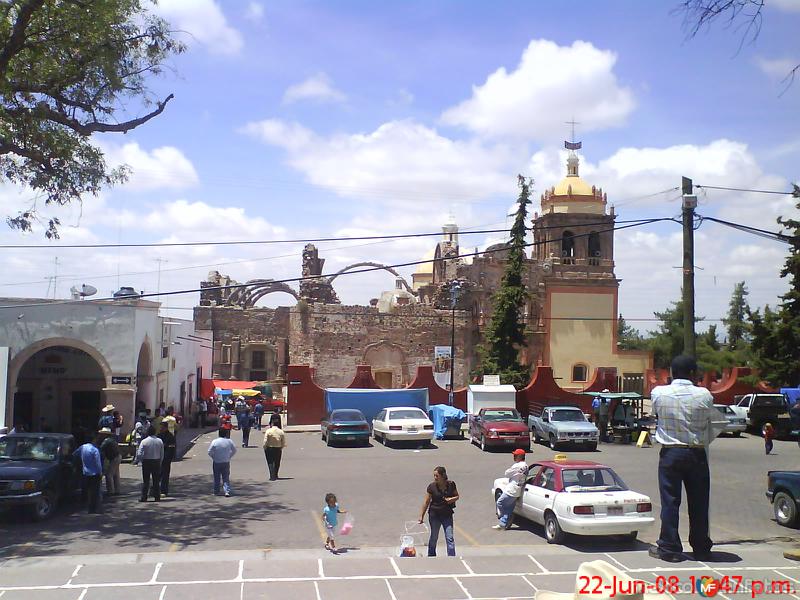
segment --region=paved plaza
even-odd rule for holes
[[[87,515],[77,504],[63,505],[54,519],[42,524],[27,522],[16,511],[0,516],[0,599],[186,598],[199,596],[213,598],[341,598],[480,598],[531,597],[537,589],[573,591],[578,564],[600,558],[654,585],[672,575],[686,590],[691,576],[743,577],[739,592],[718,597],[750,597],[745,581],[786,581],[793,587],[771,597],[800,597],[800,564],[784,559],[782,553],[797,540],[797,531],[777,526],[764,494],[767,469],[795,468],[800,450],[795,442],[777,442],[775,456],[764,456],[760,437],[721,438],[712,445],[712,537],[715,542],[715,562],[669,564],[651,559],[646,550],[658,535],[657,526],[641,532],[635,544],[599,538],[569,538],[564,547],[547,545],[541,527],[521,520],[509,531],[495,531],[490,484],[510,462],[509,453],[485,453],[461,440],[437,441],[433,449],[371,447],[361,448],[327,448],[315,433],[290,433],[279,482],[268,482],[261,447],[239,448],[232,465],[233,498],[213,497],[207,448],[215,433],[203,434],[173,468],[172,495],[159,503],[138,504],[139,469],[123,464],[124,495],[107,504],[104,516]],[[398,558],[398,546],[405,522],[417,518],[433,467],[444,464],[462,494],[455,512],[457,558]],[[650,495],[658,512],[656,469],[659,449],[604,444],[597,453],[580,453],[582,457],[611,465],[633,489]],[[326,492],[333,491],[356,519],[352,535],[338,539],[343,552],[336,557],[324,551],[320,512]],[[553,451],[537,445],[528,462],[553,457]],[[688,538],[684,508],[681,537]],[[261,435],[254,431],[250,443],[260,443]]]

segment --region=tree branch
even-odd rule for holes
[[[13,56],[17,54],[24,46],[26,30],[35,12],[43,6],[45,0],[30,0],[20,7],[11,35],[0,53],[0,73],[5,73],[9,63]]]

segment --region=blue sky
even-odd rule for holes
[[[564,175],[563,142],[571,117],[580,122],[577,135],[583,142],[581,175],[603,187],[622,219],[678,214],[677,191],[646,197],[679,185],[681,175],[693,176],[695,183],[783,190],[800,178],[800,80],[786,90],[781,81],[787,65],[800,63],[800,0],[768,0],[759,37],[740,46],[743,31],[721,22],[687,40],[676,2],[264,2],[197,0],[160,0],[158,11],[186,35],[189,47],[152,86],[157,96],[176,95],[162,116],[127,135],[98,137],[111,163],[129,163],[135,172],[129,183],[62,212],[63,237],[52,249],[12,251],[1,295],[44,297],[58,257],[60,278],[56,294],[63,297],[71,284],[91,283],[104,295],[123,284],[154,292],[159,287],[156,260],[163,259],[160,290],[194,287],[214,267],[238,280],[299,276],[299,245],[137,250],[58,250],[59,243],[217,240],[390,234],[437,230],[451,210],[462,227],[505,226],[520,172],[535,178],[535,199]],[[735,281],[747,280],[753,305],[773,304],[786,285],[776,277],[786,251],[784,246],[705,223],[698,232],[698,313],[722,317]],[[670,224],[617,233],[616,255],[621,311],[629,318],[647,318],[679,294],[680,228]],[[774,229],[776,216],[796,210],[787,197],[711,192],[700,197],[700,213]],[[364,259],[389,263],[418,260],[430,249],[430,239],[383,243],[319,243],[330,270]],[[364,303],[394,285],[387,273],[338,278],[338,294],[347,302]],[[10,215],[29,197],[26,191],[0,186],[0,208]],[[2,230],[0,243],[42,243],[41,231],[27,236]],[[196,294],[167,299],[177,316],[188,316]],[[484,247],[498,236],[463,236],[463,247]],[[267,306],[285,303],[291,298],[273,294],[263,301]]]

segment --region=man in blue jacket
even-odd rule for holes
[[[92,442],[88,442],[82,445],[74,452],[73,456],[80,459],[82,470],[82,486],[83,494],[88,497],[88,514],[97,514],[102,512],[101,499],[101,485],[103,473],[101,454],[98,447],[99,439],[96,435]]]

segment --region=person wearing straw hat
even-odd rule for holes
[[[110,428],[105,427],[100,429],[98,433],[101,439],[99,448],[103,463],[103,473],[105,477],[106,485],[106,494],[109,496],[116,496],[121,493],[120,486],[120,476],[119,469],[121,461],[121,456],[116,437]]]
[[[98,422],[98,429],[107,428],[112,429],[114,426],[114,422],[113,411],[116,410],[115,406],[111,404],[108,404],[100,410],[102,414]]]
[[[605,561],[599,560],[582,563],[579,567],[576,575],[575,592],[563,593],[539,590],[535,596],[535,600],[611,600],[663,600],[674,599],[670,593],[659,593],[647,591],[655,589],[655,584],[633,579],[624,572]]]

